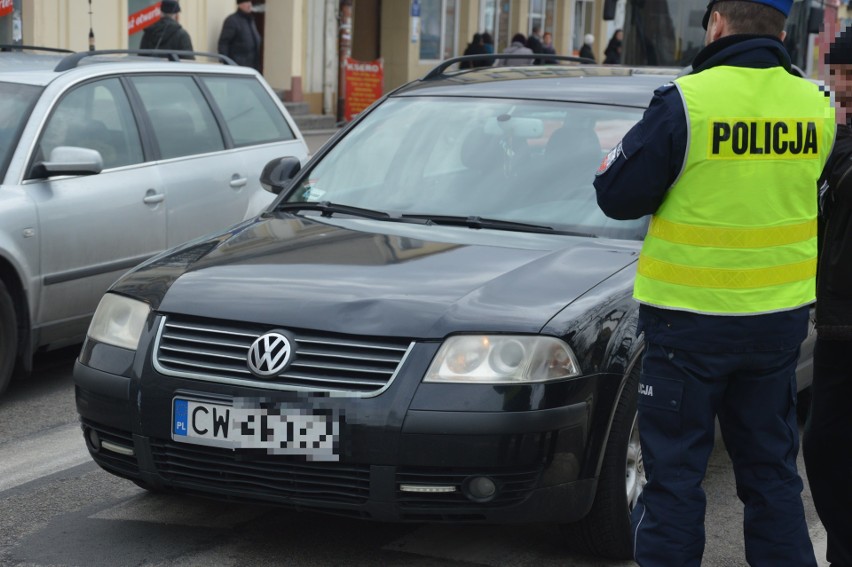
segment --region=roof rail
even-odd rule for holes
[[[0,52],[21,51],[25,50],[36,51],[42,51],[58,53],[74,53],[74,51],[67,49],[49,47],[14,44],[0,44]]]
[[[539,64],[544,65],[562,61],[585,64],[596,64],[596,61],[588,58],[540,53],[521,54],[499,53],[492,54],[484,54],[461,56],[450,58],[443,61],[430,71],[422,80],[429,80],[444,76],[444,71],[455,64],[466,61],[490,61],[492,64],[498,60],[526,60],[535,59],[546,60]]]
[[[176,62],[191,56],[201,56],[219,60],[223,64],[236,66],[237,65],[231,58],[217,53],[173,50],[149,49],[116,49],[112,50],[100,50],[77,52],[67,56],[60,61],[53,71],[60,72],[76,68],[81,61],[89,57],[105,55],[133,55],[157,57]]]

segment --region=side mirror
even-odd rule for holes
[[[70,146],[58,146],[52,150],[48,159],[36,165],[34,173],[38,177],[47,177],[65,175],[91,175],[100,173],[103,169],[103,158],[97,150],[87,148]]]
[[[289,185],[293,178],[301,170],[301,164],[299,158],[288,156],[274,159],[267,163],[262,172],[260,178],[261,185],[267,191],[274,194],[279,194]]]

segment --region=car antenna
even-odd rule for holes
[[[88,12],[90,23],[90,28],[88,36],[88,45],[89,51],[95,51],[95,38],[93,29],[92,18],[92,0],[88,0],[89,8],[89,12]]]

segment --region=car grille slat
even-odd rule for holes
[[[158,332],[154,364],[158,371],[164,374],[200,380],[241,384],[268,389],[287,390],[310,390],[339,393],[355,396],[376,395],[390,384],[412,345],[411,338],[366,337],[328,333],[298,329],[287,329],[287,333],[294,341],[291,365],[276,377],[260,379],[249,370],[247,362],[249,349],[256,338],[277,328],[273,326],[168,314],[164,319]]]
[[[195,354],[201,356],[212,356],[216,358],[220,358],[232,360],[245,360],[237,354],[238,355],[232,355],[220,352],[216,352],[209,350],[205,350],[193,348],[186,348],[180,349],[169,346],[164,346],[160,348],[164,351],[182,353],[190,355]]]
[[[254,457],[229,450],[188,445],[160,440],[151,440],[152,454],[157,471],[168,480],[196,486],[212,486],[228,490],[238,490],[256,498],[267,496],[322,502],[333,502],[355,504],[366,502],[369,496],[370,476],[370,467],[366,465],[294,462],[280,457],[272,458],[262,454]]]

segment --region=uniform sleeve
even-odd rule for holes
[[[684,163],[687,145],[687,124],[684,107],[679,91],[672,83],[658,89],[643,117],[624,137],[605,159],[597,173],[594,182],[599,207],[610,218],[622,220],[639,218],[654,213],[662,202],[668,189],[678,177]]]

